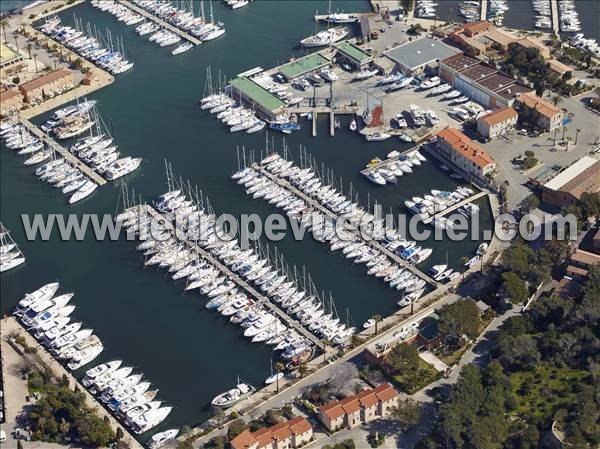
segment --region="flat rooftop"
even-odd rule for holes
[[[496,90],[495,93],[500,96],[507,99],[516,98],[519,94],[532,92],[534,89],[528,86],[523,85],[518,83],[515,83],[507,87]]]
[[[14,51],[5,45],[4,44],[0,44],[0,63],[4,64],[5,63],[10,61],[18,57],[19,55]]]
[[[415,69],[436,60],[446,59],[456,54],[458,50],[452,48],[437,39],[428,37],[424,37],[398,46],[384,53],[388,57],[401,65],[410,69]]]
[[[318,52],[305,56],[283,65],[278,68],[279,73],[280,73],[288,79],[297,77],[321,68],[329,64],[331,62]]]
[[[492,67],[486,65],[482,63],[478,64],[470,67],[463,70],[461,70],[461,74],[467,76],[473,80],[477,81],[490,75],[498,71]]]
[[[590,167],[599,162],[597,159],[589,156],[585,156],[560,173],[544,185],[544,187],[550,190],[560,190],[564,186]]]
[[[457,71],[461,71],[470,67],[480,64],[480,60],[476,58],[470,56],[463,53],[460,53],[445,59],[442,62],[449,67]]]
[[[270,111],[274,111],[285,106],[285,103],[280,99],[253,81],[247,78],[235,78],[230,83],[231,86],[244,94],[246,98]]]
[[[352,59],[357,61],[361,63],[367,62],[369,60],[373,57],[362,50],[362,49],[355,45],[347,41],[343,41],[335,45],[336,48],[345,55]]]
[[[478,80],[479,84],[492,91],[496,91],[496,90],[504,88],[513,84],[517,81],[509,76],[504,75],[500,73],[495,73],[483,79]]]

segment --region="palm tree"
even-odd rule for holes
[[[575,145],[577,144],[578,136],[581,131],[581,129],[577,128],[576,130],[576,134],[574,142],[574,146]]]
[[[34,46],[30,43],[32,42],[28,42],[26,46],[26,47],[29,57],[30,60],[32,57],[31,51],[33,47]]]
[[[38,54],[36,53],[34,53],[33,55],[35,67],[36,74],[38,72],[37,59]]]
[[[379,334],[378,333],[378,323],[382,320],[382,316],[380,315],[375,315],[372,317],[375,322],[375,335]]]
[[[276,370],[277,374],[281,373],[285,368],[285,365],[281,362],[276,362],[275,365]],[[279,393],[279,376],[277,376],[276,382],[278,383],[276,385],[277,393]]]
[[[563,102],[563,100],[561,96],[559,95],[554,95],[552,98],[552,104],[555,106],[557,106]]]
[[[70,428],[70,424],[63,418],[61,418],[61,422],[59,426],[61,434],[62,434],[63,440],[65,440],[66,436],[69,432]]]
[[[42,416],[38,419],[38,425],[42,435],[42,439],[44,438],[45,432],[44,425],[45,427],[46,422],[46,418]]]

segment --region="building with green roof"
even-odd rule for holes
[[[347,61],[353,66],[358,69],[362,69],[367,67],[373,60],[373,57],[364,51],[359,47],[347,41],[343,41],[335,45],[335,47],[338,51],[337,56],[338,60],[342,59]]]
[[[278,67],[278,72],[285,77],[288,82],[302,76],[313,73],[329,65],[330,61],[318,52],[302,57],[290,62]]]
[[[230,83],[232,91],[232,96],[236,99],[240,98],[244,102],[255,110],[272,118],[279,114],[286,105],[281,99],[250,79],[241,77],[233,79]]]

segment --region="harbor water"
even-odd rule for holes
[[[156,431],[169,427],[200,423],[209,416],[211,398],[234,385],[237,375],[259,388],[270,373],[271,348],[249,343],[238,328],[203,307],[207,300],[198,294],[183,294],[184,283],[171,281],[166,272],[143,267],[143,258],[133,241],[96,241],[91,232],[81,241],[61,241],[57,229],[48,241],[26,241],[21,215],[115,214],[120,204],[120,182],[104,185],[90,197],[70,208],[57,190],[38,180],[18,156],[4,148],[0,151],[1,219],[28,259],[23,266],[1,275],[2,314],[8,314],[25,292],[59,279],[62,291],[74,291],[75,319],[94,329],[106,348],[96,362],[119,358],[145,374],[160,391],[160,399],[174,406],[173,412]],[[212,66],[213,83],[257,66],[268,68],[283,63],[291,56],[302,54],[297,42],[314,32],[313,14],[327,10],[326,1],[257,1],[234,12],[220,2],[213,2],[216,19],[226,23],[226,35],[173,58],[169,48],[160,48],[110,16],[84,3],[60,14],[64,23],[73,24],[73,14],[102,32],[109,27],[113,36],[122,36],[127,57],[135,62],[134,70],[118,76],[114,84],[91,95],[123,154],[145,158],[139,170],[124,178],[124,182],[147,202],[166,190],[164,159],[170,160],[175,174],[198,186],[209,198],[216,212],[259,214],[262,218],[277,211],[262,200],[251,200],[229,177],[237,167],[237,148],[264,152],[265,134],[234,134],[196,104],[204,92],[207,66]],[[367,143],[358,135],[348,131],[349,116],[343,118],[334,138],[329,136],[329,117],[321,116],[318,122],[318,138],[311,137],[311,125],[305,121],[301,131],[285,138],[290,154],[299,162],[299,146],[305,146],[317,162],[333,170],[347,193],[350,183],[364,205],[378,201],[385,211],[406,212],[403,201],[428,193],[430,189],[447,190],[458,186],[432,159],[399,179],[397,185],[375,186],[358,173],[371,158],[410,147],[396,140]],[[374,314],[386,315],[396,310],[398,294],[377,279],[366,275],[365,270],[310,237],[297,241],[289,234],[275,245],[288,262],[309,273],[318,289],[332,293],[340,318],[359,327]],[[461,256],[472,257],[479,241],[452,242],[447,239],[439,242],[429,241],[422,243],[435,251],[423,268],[448,261],[450,266],[459,270]],[[335,8],[351,12],[369,11],[368,1],[335,1]],[[481,228],[491,227],[491,213],[482,200]],[[276,149],[282,147],[282,134],[273,135]],[[48,117],[44,114],[33,121],[39,123]]]

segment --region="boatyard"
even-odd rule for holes
[[[59,378],[64,373],[114,429],[121,428],[132,447],[174,445],[193,434],[208,433],[193,444],[195,448],[224,433],[223,423],[237,416],[249,422],[258,413],[288,405],[304,416],[296,400],[310,388],[329,382],[339,364],[386,353],[390,348],[415,336],[418,324],[443,306],[461,299],[463,282],[481,277],[507,245],[491,235],[495,220],[507,207],[505,192],[519,191],[509,203],[521,201],[524,183],[502,184],[509,158],[529,149],[544,155],[551,137],[528,137],[513,121],[493,122],[497,109],[512,109],[521,128],[542,128],[543,118],[534,126],[521,125],[526,99],[536,89],[485,60],[495,38],[544,52],[543,38],[523,29],[507,35],[501,20],[511,21],[512,2],[497,0],[455,2],[455,10],[428,0],[416,0],[415,11],[398,11],[394,1],[337,1],[333,11],[326,1],[297,3],[293,11],[283,2],[224,1],[167,3],[151,0],[88,1],[54,13],[33,8],[37,22],[19,15],[21,55],[37,51],[44,41],[62,55],[65,68],[74,72],[74,89],[46,96],[36,105],[10,76],[3,76],[3,85],[23,93],[23,108],[2,124],[2,223],[2,263],[16,261],[2,279],[2,315],[17,314],[2,321],[2,334],[18,330]],[[60,237],[31,238],[24,216],[102,216],[123,230],[119,238]],[[224,241],[218,233],[219,207],[236,218],[250,215],[264,222],[276,210],[287,216],[285,236],[274,242],[240,236]],[[538,15],[535,28],[559,33],[575,45],[591,45],[582,37],[570,39],[585,15],[567,0],[535,0],[527,7]],[[584,113],[567,114],[582,97],[564,96],[558,129],[562,130],[566,161],[589,151],[595,130],[584,126]],[[424,240],[405,234],[398,219],[384,237],[363,234],[363,221],[377,221],[376,210],[419,220],[419,228],[436,232]],[[57,278],[77,290],[77,323],[70,323],[73,306],[65,295],[32,300]],[[456,215],[478,220],[478,235],[458,242],[448,237]],[[69,195],[66,202],[34,177],[31,172]],[[416,24],[437,28],[431,33],[411,31]],[[286,231],[298,227],[307,232],[301,240]],[[348,239],[336,233],[340,224],[347,225]],[[519,150],[508,144],[519,132]],[[167,190],[163,188],[164,162],[167,166]]]

